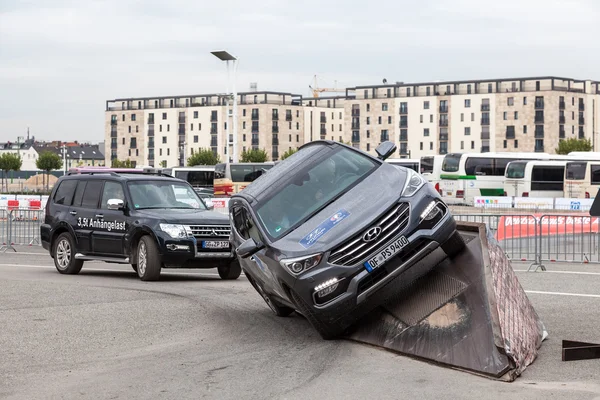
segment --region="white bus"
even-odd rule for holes
[[[162,171],[163,172],[174,177],[188,182],[195,190],[197,192],[202,195],[213,195],[215,165],[197,165],[199,166],[185,167],[179,167],[163,168]]]
[[[525,160],[521,161],[513,161],[508,164],[506,168],[504,184],[504,196],[526,197],[559,198],[564,196],[564,186],[565,168],[568,161],[530,160]]]
[[[434,187],[440,193],[440,178],[442,170],[442,163],[444,159],[445,155],[434,155],[430,156],[422,156],[420,159],[420,172]]]
[[[473,205],[475,196],[504,196],[504,179],[506,167],[509,162],[521,160],[543,160],[552,159],[548,153],[522,153],[504,152],[502,153],[452,153],[446,154],[442,163],[442,172],[440,178],[440,193],[445,202],[452,204],[460,204]]]
[[[597,160],[591,160],[571,161],[567,162],[565,172],[564,189],[565,197],[570,198],[595,198],[600,188],[600,154]]]
[[[391,164],[401,166],[412,169],[415,171],[420,173],[420,159],[397,158],[396,158],[394,159],[386,159],[385,161]]]

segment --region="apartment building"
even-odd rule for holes
[[[278,160],[285,151],[316,139],[325,139],[343,141],[373,154],[377,145],[386,140],[394,141],[398,147],[397,157],[418,158],[425,155],[465,152],[509,151],[553,153],[560,140],[573,137],[590,139],[597,150],[597,121],[600,116],[597,105],[600,98],[600,82],[556,77],[524,78],[389,84],[348,88],[343,96],[313,98],[285,92],[238,92],[237,132],[238,154],[248,149],[257,148],[266,150],[271,160]],[[106,152],[107,166],[113,158],[133,160],[137,165],[164,166],[185,165],[187,158],[200,148],[210,148],[224,160],[231,159],[233,149],[231,145],[233,117],[231,105],[226,106],[227,96],[216,94],[108,100],[106,104],[105,141],[112,144]]]

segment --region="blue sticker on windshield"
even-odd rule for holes
[[[324,221],[315,229],[307,235],[299,242],[304,248],[308,248],[318,241],[318,239],[324,235],[335,226],[351,214],[343,209],[342,209]]]

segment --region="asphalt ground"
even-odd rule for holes
[[[0,399],[291,399],[324,398],[339,399],[362,398],[391,399],[415,397],[422,399],[480,399],[484,398],[557,399],[600,399],[600,360],[561,362],[561,343],[563,339],[600,343],[600,265],[548,263],[546,272],[527,272],[528,263],[516,263],[512,265],[549,332],[536,361],[513,383],[500,382],[416,360],[381,349],[344,340],[323,341],[302,317],[295,314],[288,318],[276,318],[243,276],[235,281],[221,281],[215,270],[171,270],[164,272],[159,282],[141,282],[128,265],[87,262],[78,276],[64,276],[55,271],[50,257],[38,246],[16,246],[17,252],[0,253]]]

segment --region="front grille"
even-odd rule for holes
[[[409,223],[410,209],[408,203],[401,203],[396,205],[382,217],[360,233],[356,235],[341,245],[333,249],[329,257],[329,263],[344,266],[354,265],[365,257],[372,253],[379,247],[405,229]],[[382,230],[378,239],[372,242],[365,242],[361,239],[367,231],[375,226],[379,226]]]
[[[193,225],[187,227],[189,232],[195,237],[212,238],[220,238],[229,237],[231,229],[229,225],[203,225],[199,226]]]

